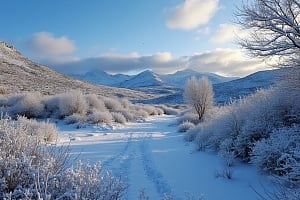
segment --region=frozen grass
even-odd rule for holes
[[[120,199],[125,191],[126,186],[121,179],[115,177],[109,172],[105,171],[100,163],[93,164],[79,161],[72,166],[70,164],[71,159],[69,146],[56,146],[55,142],[48,146],[48,142],[53,140],[52,135],[56,130],[56,126],[52,124],[42,122],[42,123],[27,119],[23,117],[19,117],[15,122],[9,118],[0,118],[0,198],[3,199],[93,199]]]
[[[299,101],[295,101],[293,98],[287,99],[286,95],[291,97],[299,95],[298,90],[289,90],[285,88],[285,95],[282,95],[283,90],[282,86],[278,86],[267,90],[259,90],[254,94],[221,107],[216,107],[204,121],[200,123],[194,128],[188,131],[185,138],[189,141],[194,140],[199,150],[212,150],[217,151],[224,160],[224,171],[223,175],[228,178],[232,178],[231,169],[232,161],[236,158],[247,163],[251,162],[256,165],[260,171],[278,178],[282,182],[287,185],[293,185],[295,191],[300,190],[298,186],[300,182],[299,174],[300,170],[299,160],[300,136],[299,131],[300,117],[297,113],[299,109]]]
[[[79,90],[74,90],[69,92],[61,94],[49,96],[50,95],[42,95],[39,93],[28,93],[18,94],[0,95],[0,109],[4,112],[8,112],[11,116],[15,118],[19,115],[28,117],[29,118],[56,118],[64,120],[68,124],[97,123],[107,123],[105,124],[119,123],[123,124],[127,122],[143,119],[152,115],[159,115],[163,113],[162,109],[156,106],[139,104],[133,104],[125,98],[107,97],[98,96],[94,94],[83,95]]]

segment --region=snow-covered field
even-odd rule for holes
[[[257,195],[254,189],[263,194],[263,187],[269,188],[269,184],[267,178],[258,174],[254,167],[236,162],[233,168],[233,178],[229,180],[218,176],[224,169],[222,161],[214,152],[196,152],[193,143],[184,142],[182,133],[177,133],[176,117],[172,116],[160,116],[146,119],[148,120],[135,123],[129,123],[124,126],[101,128],[97,126],[93,126],[77,129],[71,126],[59,125],[60,133],[60,143],[66,143],[71,141],[72,153],[79,156],[79,159],[91,162],[96,162],[100,160],[105,168],[113,171],[114,176],[122,176],[123,180],[128,184],[128,189],[124,199],[138,199],[142,189],[150,199],[161,199],[166,195],[170,195],[175,199],[195,199],[218,200],[222,199],[239,200],[250,200],[257,199]]]

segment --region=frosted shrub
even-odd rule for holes
[[[42,115],[44,111],[44,106],[41,101],[42,99],[41,94],[39,93],[26,93],[19,96],[19,95],[15,98],[10,98],[10,100],[14,101],[13,103],[14,105],[9,108],[9,113],[10,113],[15,116],[19,115],[23,115],[29,118],[38,117]]]
[[[89,116],[89,121],[91,121],[93,123],[102,123],[111,124],[111,123],[113,120],[111,113],[107,112],[96,112],[90,115]]]
[[[246,99],[246,106],[244,105],[245,109],[241,109],[240,113],[241,112],[247,113],[247,117],[244,117],[245,119],[239,133],[236,138],[236,149],[237,155],[245,161],[249,161],[251,152],[255,142],[260,140],[264,138],[268,138],[272,130],[282,126],[282,119],[279,117],[282,116],[281,111],[273,101],[277,98],[273,94],[271,89],[267,91],[260,90]]]
[[[196,137],[195,135],[195,140],[197,147],[198,150],[204,150],[210,148],[212,148],[210,147],[216,144],[211,144],[211,138],[214,132],[214,128],[209,125],[205,124],[200,124],[190,131],[187,132],[187,134],[192,134],[196,132],[197,132]]]
[[[195,141],[196,138],[199,132],[198,133],[198,128],[194,128],[189,130],[185,133],[184,138],[184,140],[190,142]]]
[[[79,161],[75,166],[69,168],[70,156],[70,148],[63,146],[59,147],[54,144],[50,146],[41,141],[33,131],[35,129],[30,126],[34,121],[21,118],[17,121],[6,118],[0,120],[0,199],[67,199],[71,200],[82,199],[121,199],[126,186],[121,179],[116,179],[109,173],[103,170],[100,164],[92,165],[88,163],[83,163]]]
[[[180,110],[170,107],[170,106],[163,105],[159,107],[164,111],[164,114],[169,115],[179,115],[180,114]]]
[[[73,114],[69,116],[65,117],[64,121],[66,124],[70,124],[83,123],[86,121],[86,116],[84,116],[76,113],[74,114]]]
[[[135,114],[138,119],[149,117],[149,113],[142,109],[137,109],[139,110],[136,110]]]
[[[45,116],[50,117],[59,118],[60,116],[59,105],[60,99],[60,95],[57,95],[53,96],[45,96],[43,99],[43,103],[45,106]]]
[[[126,118],[121,114],[123,113],[117,112],[112,112],[111,114],[115,122],[122,124],[125,124],[126,122]]]
[[[177,120],[178,124],[182,124],[183,122],[188,121],[194,124],[195,125],[199,123],[198,115],[190,111],[186,111],[188,112],[182,113],[184,114],[180,116]]]
[[[107,109],[114,111],[115,111],[122,108],[122,106],[120,102],[116,99],[112,97],[110,98],[104,98],[104,103]]]
[[[35,189],[40,186],[36,184],[47,183],[49,174],[50,175],[58,174],[67,160],[67,152],[61,154],[57,153],[59,149],[55,149],[45,146],[45,143],[40,140],[39,135],[31,131],[36,130],[36,127],[32,127],[31,121],[23,118],[17,121],[13,121],[9,119],[1,119],[0,122],[0,177],[3,183],[0,189],[0,198],[4,199],[8,193],[12,192],[12,199],[25,199],[25,192],[31,192],[32,199],[37,199],[37,193],[42,191],[36,191]]]
[[[150,115],[158,115],[158,112],[154,106],[149,105],[145,105],[141,108],[148,113]]]
[[[270,137],[257,142],[254,147],[251,156],[251,160],[261,171],[278,175],[284,177],[286,181],[291,182],[300,183],[300,130],[300,126],[298,125],[293,127],[287,127],[276,130],[272,133]]]
[[[229,167],[233,166],[234,159],[235,157],[234,153],[234,149],[233,140],[230,138],[228,138],[221,142],[219,154],[223,160],[224,164],[225,167]]]
[[[104,103],[102,99],[98,98],[97,95],[93,94],[88,94],[90,95],[86,95],[85,98],[90,109],[91,110],[105,111],[107,110]]]
[[[114,178],[109,172],[105,172],[102,168],[100,163],[93,164],[85,163],[78,161],[76,165],[72,167],[65,170],[60,177],[59,177],[48,186],[50,191],[54,191],[52,195],[52,199],[82,199],[86,200],[91,199],[102,199],[104,200],[109,199],[113,199],[117,200],[121,198],[123,194],[126,189],[126,185],[119,179]]]
[[[120,113],[125,117],[126,121],[133,121],[137,118],[136,117],[133,112],[133,111],[126,109],[119,109],[121,110],[116,111]]]
[[[188,121],[186,121],[182,122],[179,126],[179,127],[178,131],[181,132],[186,132],[191,129],[195,127],[195,126],[192,122]]]
[[[122,107],[126,109],[130,109],[133,105],[129,100],[125,98],[122,98],[119,100]]]
[[[88,106],[86,101],[83,95],[80,91],[71,91],[71,92],[63,94],[62,93],[59,97],[59,102],[58,102],[60,114],[63,117],[71,115],[75,113],[85,115],[87,111]]]
[[[37,121],[32,119],[28,119],[25,117],[18,117],[18,119],[17,123],[19,123],[23,126],[22,127],[26,129],[26,131],[30,133],[30,135],[34,136],[38,138],[40,142],[54,142],[56,139],[58,132],[56,127],[55,124],[54,124],[47,122],[37,122]]]

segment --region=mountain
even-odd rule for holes
[[[236,77],[226,77],[220,76],[216,74],[212,73],[201,73],[193,70],[187,69],[188,70],[178,71],[173,74],[161,75],[161,78],[166,84],[182,88],[184,87],[188,79],[189,79],[193,76],[197,78],[207,77],[212,84],[220,83],[230,81],[238,78]]]
[[[88,81],[95,84],[111,86],[118,86],[123,82],[131,78],[129,75],[119,74],[114,75],[110,74],[98,69],[94,69],[96,70],[92,70],[82,75],[80,74],[68,74],[71,76],[78,79]]]
[[[74,74],[69,74],[70,76],[96,84],[119,87],[130,88],[134,89],[152,86],[160,87],[161,86],[172,86],[182,88],[184,87],[187,80],[193,76],[197,78],[202,78],[200,77],[206,76],[211,82],[213,84],[225,82],[237,79],[237,77],[225,77],[212,73],[202,73],[192,70],[186,69],[188,70],[178,71],[173,74],[164,74],[166,75],[157,74],[153,72],[148,70],[144,71],[139,74],[133,76],[121,74],[112,75],[105,72],[101,70],[93,70],[86,73],[82,75]]]
[[[243,78],[238,79],[226,82],[213,84],[215,103],[220,104],[228,103],[232,99],[236,99],[247,96],[253,93],[258,89],[267,89],[276,84],[277,81],[281,80],[286,73],[287,69],[278,69],[272,70],[260,71],[247,76]],[[146,103],[155,103],[159,104],[161,103],[180,104],[184,102],[183,97],[183,88],[179,88],[177,87],[172,90],[169,88],[164,91],[168,91],[163,95],[159,95],[157,98],[145,100],[139,102]]]
[[[287,70],[288,69],[276,69],[274,70],[270,70],[260,71],[249,75],[243,78],[223,83],[215,84],[214,87],[215,97],[218,103],[224,103],[228,102],[231,98],[233,99],[237,99],[241,97],[243,97],[255,92],[258,89],[266,89],[276,84],[277,81],[281,80],[284,75],[286,74]]]
[[[149,70],[146,70],[134,76],[128,80],[125,81],[120,84],[120,87],[129,88],[142,88],[147,87],[160,86],[164,85],[163,81],[160,79],[159,75]]]
[[[62,74],[34,62],[25,57],[18,51],[13,47],[9,45],[4,42],[0,42],[0,88],[5,89],[9,93],[16,93],[28,91],[36,91],[40,92],[44,94],[53,94],[62,93],[74,89],[78,89],[86,93],[93,93],[106,96],[114,96],[127,97],[130,99],[147,99],[152,96],[146,94],[142,92],[125,89],[109,87],[107,86],[94,85],[90,83],[78,80]]]

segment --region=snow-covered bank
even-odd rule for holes
[[[262,192],[262,185],[268,188],[268,182],[265,177],[258,175],[256,170],[252,166],[236,163],[233,169],[233,178],[230,180],[218,177],[215,175],[222,172],[223,168],[222,160],[216,154],[208,152],[196,152],[193,144],[184,142],[182,134],[177,132],[177,128],[174,124],[176,117],[172,116],[159,116],[161,117],[150,118],[143,122],[126,124],[125,126],[116,127],[112,129],[99,129],[99,127],[91,127],[80,129],[74,129],[64,126],[60,126],[60,138],[62,142],[71,140],[72,152],[79,155],[80,160],[88,160],[93,163],[101,160],[105,168],[112,170],[115,175],[121,175],[127,184],[129,185],[126,199],[137,199],[142,188],[150,199],[161,199],[165,194],[171,195],[176,199],[187,199],[188,196],[197,198],[201,196],[208,200],[231,199],[256,199],[257,195],[252,188]]]

